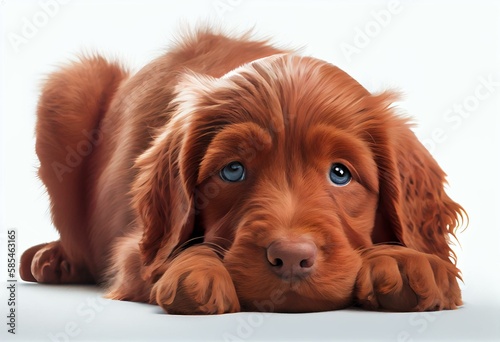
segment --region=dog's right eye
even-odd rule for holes
[[[243,165],[239,162],[234,161],[225,166],[220,172],[220,176],[222,180],[229,182],[239,182],[244,180],[245,178],[245,169]]]

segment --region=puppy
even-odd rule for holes
[[[249,34],[234,38],[205,28],[185,36],[167,52],[134,75],[99,56],[86,57],[51,74],[44,86],[38,107],[36,151],[40,160],[39,174],[50,196],[52,217],[61,239],[30,248],[22,255],[20,273],[24,280],[45,283],[100,283],[106,285],[108,298],[158,304],[171,314],[211,314],[243,311],[310,312],[344,308],[354,304],[370,310],[411,311],[454,309],[462,304],[457,278],[461,278],[448,242],[466,215],[462,207],[450,199],[443,189],[445,174],[412,132],[407,120],[396,115],[391,105],[397,97],[393,93],[371,94],[345,72],[326,62],[272,46],[266,41],[254,41]]]

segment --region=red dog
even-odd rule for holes
[[[369,309],[404,311],[453,309],[462,304],[454,255],[448,243],[466,212],[444,192],[445,174],[413,134],[406,120],[395,115],[391,107],[394,94],[373,95],[343,71],[328,63],[275,48],[264,41],[251,41],[249,37],[231,38],[205,29],[186,38],[132,77],[118,65],[97,56],[82,59],[51,75],[44,87],[38,107],[37,139],[36,148],[41,164],[39,174],[50,195],[53,220],[61,236],[58,241],[32,247],[22,255],[20,272],[23,280],[47,283],[107,283],[109,298],[160,304],[168,313],[218,313],[254,310],[293,312],[332,310],[356,304]]]

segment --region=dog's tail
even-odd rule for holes
[[[46,186],[51,200],[53,220],[63,239],[79,239],[84,232],[85,217],[86,175],[90,173],[88,161],[96,146],[102,142],[103,136],[100,131],[100,123],[121,83],[129,76],[118,64],[109,62],[102,57],[95,55],[91,57],[82,57],[77,61],[50,74],[43,87],[37,110],[36,141],[36,151],[40,161],[39,176]]]

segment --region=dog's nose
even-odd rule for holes
[[[317,253],[317,247],[313,242],[305,240],[296,241],[278,240],[271,243],[267,249],[267,258],[273,271],[281,278],[286,281],[296,281],[308,275],[311,271],[315,261]]]

